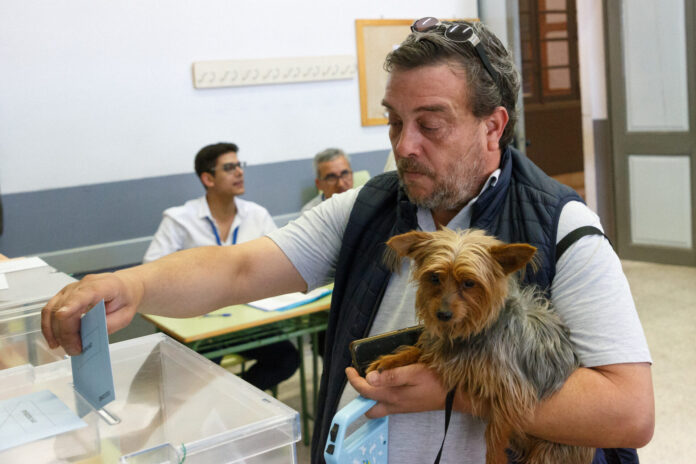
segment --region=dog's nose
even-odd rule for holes
[[[450,311],[439,310],[436,314],[438,319],[444,322],[445,322],[449,321],[452,317],[452,312]]]

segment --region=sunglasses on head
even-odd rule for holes
[[[472,26],[463,22],[450,23],[441,21],[433,17],[425,17],[415,21],[411,26],[411,31],[420,33],[431,32],[444,27],[444,31],[443,36],[451,42],[460,43],[470,43],[487,71],[495,83],[499,86],[499,75],[490,62],[483,46],[480,42],[480,38],[476,34]]]
[[[245,162],[230,162],[228,163],[224,163],[221,167],[224,172],[229,172],[233,171],[238,168],[244,169],[245,168],[247,163]],[[211,173],[215,173],[216,167],[212,167],[210,171]]]

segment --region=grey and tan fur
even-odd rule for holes
[[[446,228],[432,233],[416,231],[394,237],[387,243],[399,256],[413,258],[415,265],[411,278],[417,283],[416,310],[424,330],[416,345],[379,358],[368,370],[383,370],[418,362],[426,364],[437,372],[446,390],[461,389],[471,400],[473,413],[488,420],[485,436],[487,448],[486,464],[508,463],[505,449],[509,447],[522,462],[532,464],[589,464],[592,460],[594,449],[552,443],[528,435],[523,431],[540,402],[556,393],[579,365],[566,329],[559,317],[550,307],[549,301],[531,288],[522,289],[512,276],[532,259],[536,249],[528,244],[505,244],[481,231],[472,230],[456,232]]]

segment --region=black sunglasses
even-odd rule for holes
[[[422,33],[433,31],[437,29],[441,26],[445,26],[444,37],[449,40],[456,43],[470,43],[473,47],[486,70],[492,78],[496,85],[499,86],[499,75],[492,66],[490,62],[483,46],[480,42],[479,38],[475,33],[471,25],[462,22],[452,23],[442,22],[436,18],[432,17],[425,17],[415,21],[411,26],[411,31]]]

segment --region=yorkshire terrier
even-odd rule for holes
[[[418,362],[423,363],[436,371],[447,390],[460,389],[469,396],[474,414],[488,420],[485,435],[487,464],[507,464],[506,448],[510,449],[517,461],[529,464],[586,464],[592,461],[594,449],[553,443],[526,434],[523,429],[540,402],[557,392],[579,364],[570,342],[568,331],[543,297],[531,287],[522,289],[513,275],[532,261],[537,248],[527,244],[506,244],[478,230],[456,231],[444,228],[432,233],[415,231],[393,237],[386,243],[398,258],[409,257],[415,264],[411,279],[418,284],[415,305],[418,318],[424,328],[415,346],[402,347],[394,353],[379,358],[367,369],[381,371]]]

